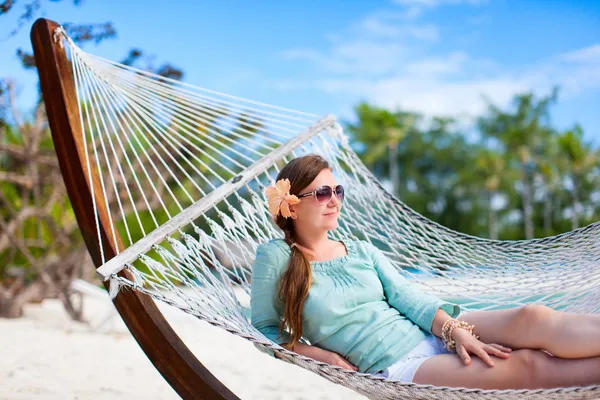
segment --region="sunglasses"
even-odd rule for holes
[[[330,186],[322,186],[310,192],[303,194],[297,196],[299,199],[305,197],[309,196],[314,195],[317,201],[322,204],[327,203],[330,201],[334,193],[340,202],[343,202],[345,193],[342,185],[338,185],[334,188]]]

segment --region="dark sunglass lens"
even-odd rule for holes
[[[322,202],[327,202],[331,199],[332,193],[332,188],[327,186],[325,186],[316,190],[316,197],[317,201]]]
[[[336,194],[337,198],[338,196],[339,201],[343,201],[344,200],[344,196],[345,194],[344,189],[342,185],[338,185],[335,190]]]

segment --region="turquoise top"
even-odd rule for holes
[[[385,255],[375,246],[365,241],[343,240],[348,254],[331,260],[311,262],[313,279],[303,310],[303,337],[313,345],[339,354],[358,368],[359,372],[372,373],[380,372],[404,356],[431,333],[432,322],[439,307],[453,317],[458,316],[460,309],[458,305],[447,303],[420,290],[400,274]],[[291,249],[282,239],[274,239],[258,246],[252,270],[251,299],[251,324],[277,344],[284,342],[279,330],[279,324],[282,313],[282,304],[277,299],[277,285],[280,276],[288,266]]]

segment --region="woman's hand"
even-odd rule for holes
[[[454,339],[456,343],[456,352],[466,365],[470,365],[471,361],[470,353],[482,359],[485,363],[491,367],[495,365],[490,356],[491,355],[506,359],[510,357],[510,353],[512,350],[498,344],[487,344],[480,341],[467,330],[460,328],[455,328],[452,332],[452,339]]]
[[[294,346],[292,351],[310,358],[333,365],[341,367],[348,370],[358,371],[358,368],[353,365],[343,358],[343,357],[336,353],[319,347],[298,342]]]
[[[348,370],[358,371],[358,368],[350,363],[337,353],[328,351],[328,353],[325,358],[325,362],[329,364],[338,366]]]

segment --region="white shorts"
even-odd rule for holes
[[[399,360],[384,370],[373,375],[378,377],[382,377],[388,380],[400,381],[404,383],[411,383],[418,368],[428,359],[436,355],[443,354],[452,354],[455,352],[445,348],[442,339],[434,335],[429,335],[411,351]]]

